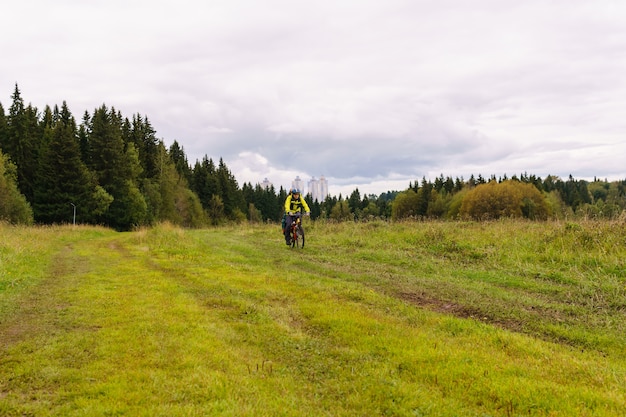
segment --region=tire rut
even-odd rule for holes
[[[42,335],[50,336],[58,333],[63,329],[59,326],[60,318],[69,306],[68,302],[62,294],[76,282],[76,273],[84,267],[84,263],[74,256],[72,245],[66,245],[53,258],[49,270],[44,279],[15,302],[19,307],[8,316],[5,321],[0,322],[0,351],[4,351],[11,346],[28,339]]]

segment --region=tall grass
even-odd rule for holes
[[[342,264],[348,273],[346,279],[356,280],[413,303],[440,311],[448,311],[459,316],[470,316],[493,324],[575,346],[597,348],[618,355],[624,355],[626,302],[626,226],[622,223],[599,222],[571,223],[542,223],[502,221],[491,223],[409,223],[397,225],[376,224],[354,225],[344,224],[334,226],[335,233],[321,233],[319,238],[328,239],[322,243],[336,264]],[[356,261],[360,273],[350,273]]]
[[[168,225],[122,234],[88,228],[12,229],[0,226],[3,277],[20,269],[20,290],[7,286],[0,290],[0,301],[5,306],[0,315],[0,415],[97,415],[184,416],[202,415],[297,416],[620,416],[626,414],[626,355],[623,350],[626,297],[625,227],[618,223],[536,223],[505,221],[489,223],[378,223],[306,224],[308,246],[303,250],[286,249],[278,226],[243,226],[204,230],[182,230]]]

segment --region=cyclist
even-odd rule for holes
[[[290,192],[285,201],[285,222],[284,233],[287,246],[291,244],[291,238],[290,233],[291,225],[294,220],[294,213],[300,211],[301,213],[304,209],[306,215],[310,215],[310,210],[308,205],[304,198],[302,197],[299,188],[293,188]]]

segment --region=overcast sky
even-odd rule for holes
[[[289,188],[296,174],[304,180],[325,175],[332,195],[351,193],[357,186],[362,195],[407,188],[412,181],[440,176],[462,177],[528,173],[585,179],[626,180],[626,0],[265,0],[145,0],[23,0],[4,7],[0,17],[0,101],[7,112],[16,82],[25,101],[40,109],[66,101],[76,120],[105,103],[128,117],[145,114],[168,147],[175,139],[182,145],[192,165],[206,154],[217,162],[221,156],[238,181],[256,183],[267,177],[277,187]]]

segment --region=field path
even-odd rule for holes
[[[5,350],[18,343],[35,338],[50,337],[58,334],[64,328],[63,318],[66,314],[68,306],[67,295],[76,285],[77,270],[85,263],[73,256],[73,247],[68,245],[61,250],[53,259],[51,268],[45,279],[23,296],[16,311],[4,321],[0,323],[0,349]]]

